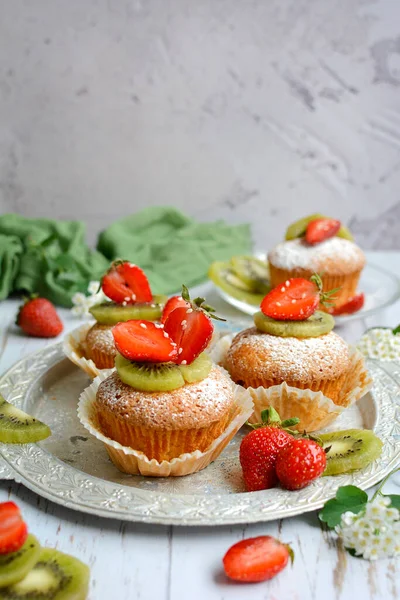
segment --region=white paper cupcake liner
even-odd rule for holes
[[[114,369],[99,369],[92,360],[84,357],[82,353],[82,345],[90,328],[94,325],[94,321],[86,323],[66,335],[63,341],[63,350],[65,355],[75,364],[85,372],[93,379],[101,374],[109,375]]]
[[[241,427],[248,419],[253,412],[253,402],[250,393],[240,386],[232,384],[232,389],[236,405],[229,424],[222,434],[216,439],[206,451],[202,452],[198,450],[192,453],[187,453],[171,460],[159,462],[154,459],[150,459],[141,452],[137,451],[130,447],[123,446],[119,443],[107,437],[99,430],[93,406],[99,384],[109,375],[103,372],[98,375],[89,387],[84,390],[80,396],[78,407],[78,416],[82,424],[92,435],[105,444],[106,449],[117,468],[126,473],[160,477],[188,475],[203,469],[216,459]]]
[[[209,353],[211,360],[216,364],[220,366],[224,367],[227,354],[229,349],[236,334],[228,334],[220,337],[213,345]]]
[[[322,392],[314,392],[310,390],[303,390],[289,386],[285,382],[280,385],[274,386],[267,388],[260,387],[256,389],[252,388],[247,388],[252,397],[254,404],[254,411],[249,420],[250,423],[262,423],[261,415],[262,411],[271,406],[276,409],[282,420],[288,419],[297,416],[300,420],[299,424],[295,426],[295,430],[311,432],[324,428],[333,421],[344,411],[345,407],[335,405],[333,401],[322,394]]]
[[[301,420],[296,428],[310,432],[322,429],[335,420],[344,410],[365,395],[371,388],[373,382],[366,369],[363,356],[356,348],[350,347],[349,349],[351,364],[348,375],[341,389],[337,404],[320,392],[315,392],[308,389],[304,390],[289,386],[285,383],[267,388],[261,386],[257,388],[247,388],[253,399],[254,405],[254,413],[249,419],[249,423],[261,423],[261,412],[271,405],[276,409],[282,420],[297,417]],[[226,357],[234,336],[224,336],[216,344],[211,354],[212,359],[221,366],[225,367]]]
[[[364,358],[360,351],[356,347],[350,346],[350,352],[351,366],[349,372],[349,376],[342,387],[339,398],[340,404],[350,405],[362,398],[373,386],[373,381],[366,367]]]

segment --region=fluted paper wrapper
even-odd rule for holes
[[[63,350],[65,355],[75,364],[85,372],[93,379],[99,375],[105,373],[107,377],[114,369],[99,369],[96,365],[93,360],[84,357],[82,351],[82,345],[86,337],[88,332],[93,325],[93,321],[85,324],[74,330],[65,336],[63,342]]]
[[[282,420],[294,417],[300,418],[299,424],[295,426],[296,430],[311,432],[324,428],[338,417],[343,411],[345,407],[335,405],[333,401],[322,394],[322,392],[314,392],[310,390],[303,390],[288,386],[285,382],[280,385],[274,386],[267,388],[260,387],[256,389],[252,388],[247,388],[252,397],[254,404],[254,411],[249,420],[250,423],[262,423],[261,412],[272,405],[279,414]]]
[[[261,412],[271,405],[276,409],[282,420],[297,417],[301,420],[295,428],[311,432],[324,428],[338,417],[344,409],[363,397],[372,388],[372,380],[366,368],[363,356],[357,349],[350,347],[350,357],[351,365],[337,397],[336,403],[321,392],[289,386],[285,383],[268,387],[246,388],[253,398],[254,408],[253,414],[249,419],[249,423],[261,423]],[[219,341],[214,348],[212,356],[217,363],[224,367],[227,353],[232,340],[226,336]]]
[[[100,431],[93,408],[99,384],[109,375],[102,372],[81,394],[78,407],[78,417],[86,429],[99,440],[103,442],[110,457],[117,468],[125,473],[159,477],[176,476],[182,476],[197,472],[203,469],[216,459],[241,427],[248,419],[253,412],[253,402],[249,391],[232,383],[232,390],[234,395],[235,403],[228,426],[224,431],[210,446],[205,452],[197,451],[185,454],[171,460],[159,462],[154,459],[150,459],[141,452],[137,451],[130,447],[123,446],[117,442],[107,437]]]
[[[215,343],[209,352],[209,356],[214,363],[220,366],[225,368],[226,357],[229,349],[236,334],[228,334],[220,337]]]

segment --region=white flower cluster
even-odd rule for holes
[[[400,358],[400,334],[393,334],[392,330],[388,328],[375,328],[368,331],[362,336],[357,345],[358,348],[364,356],[377,359],[384,361],[399,360]]]
[[[88,287],[88,295],[78,292],[73,295],[72,300],[73,306],[71,310],[72,314],[76,316],[82,317],[86,317],[90,316],[89,308],[96,304],[106,301],[107,299],[102,290],[100,286],[100,282],[96,281],[91,281]]]
[[[347,512],[342,515],[340,525],[336,526],[335,530],[342,539],[344,546],[348,549],[353,549],[356,555],[361,556],[366,559],[373,560],[392,557],[400,554],[400,515],[399,510],[390,506],[391,502],[389,498],[379,495],[366,504],[366,509],[358,514]]]

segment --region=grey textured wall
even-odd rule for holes
[[[147,205],[171,203],[204,220],[223,217],[233,222],[251,220],[258,247],[270,246],[279,240],[288,220],[317,209],[351,222],[365,247],[399,248],[400,186],[400,0],[82,0],[0,0],[0,209],[29,215],[85,219],[91,237],[111,220]]]

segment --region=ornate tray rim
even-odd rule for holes
[[[113,483],[84,473],[56,458],[38,444],[16,445],[0,444],[0,478],[13,479],[45,498],[65,507],[94,515],[131,521],[169,525],[224,525],[274,520],[309,512],[320,508],[326,500],[334,496],[337,488],[341,485],[353,484],[365,489],[377,483],[400,462],[400,364],[396,363],[396,371],[392,375],[384,368],[384,364],[370,359],[367,363],[374,382],[372,392],[377,410],[377,422],[375,431],[384,442],[384,448],[380,459],[365,469],[351,474],[319,479],[310,486],[297,492],[289,492],[279,489],[248,493],[211,495],[172,494],[143,490]],[[35,381],[64,358],[61,342],[40,350],[20,360],[0,378],[0,390],[16,407],[23,408],[26,394]]]

